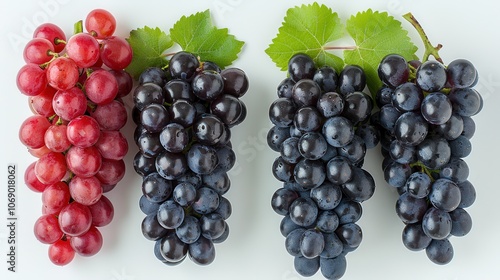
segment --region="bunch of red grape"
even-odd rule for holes
[[[29,105],[34,114],[23,122],[19,131],[19,139],[37,159],[25,171],[25,182],[29,189],[42,194],[42,215],[34,224],[34,235],[42,243],[49,244],[49,258],[55,265],[65,265],[73,260],[75,253],[84,256],[92,256],[101,249],[103,240],[99,228],[110,223],[114,214],[113,205],[104,194],[113,189],[125,174],[125,164],[123,159],[128,150],[128,143],[120,130],[127,122],[127,112],[121,98],[129,94],[133,86],[133,79],[124,69],[131,63],[132,49],[124,38],[113,36],[116,26],[116,19],[107,10],[95,9],[88,14],[84,22],[76,23],[75,34],[67,39],[60,27],[50,23],[41,24],[35,31],[32,39],[25,47],[23,55],[26,63],[17,74],[17,86],[21,92],[29,97]]]

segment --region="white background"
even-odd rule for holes
[[[1,106],[0,194],[0,279],[92,279],[115,280],[148,279],[303,279],[293,269],[293,258],[284,250],[284,240],[279,231],[280,217],[270,208],[270,197],[280,185],[271,174],[271,165],[277,154],[267,147],[265,136],[270,126],[267,114],[269,104],[276,98],[275,91],[278,84],[285,76],[272,62],[264,51],[275,36],[287,9],[293,6],[313,1],[214,0],[177,1],[95,1],[57,0],[0,1]],[[17,136],[20,123],[31,114],[27,104],[27,97],[19,93],[15,84],[16,71],[23,65],[22,49],[37,24],[48,21],[58,24],[68,34],[72,32],[73,23],[84,18],[89,11],[97,7],[110,10],[117,20],[117,34],[126,38],[130,30],[147,25],[168,30],[180,16],[210,9],[216,26],[228,28],[237,38],[247,43],[234,65],[245,70],[250,80],[250,90],[244,98],[248,108],[248,119],[233,131],[233,143],[239,164],[231,172],[232,187],[227,196],[233,204],[233,214],[228,221],[231,231],[229,240],[216,246],[217,258],[210,266],[200,267],[188,260],[176,267],[168,267],[157,261],[153,253],[153,243],[142,236],[140,225],[144,215],[137,206],[141,192],[141,178],[133,171],[132,158],[137,150],[132,139],[134,126],[130,119],[123,131],[130,143],[126,178],[108,195],[115,207],[115,218],[111,224],[103,228],[104,246],[98,254],[89,258],[77,257],[66,267],[55,267],[47,258],[47,246],[38,242],[32,232],[34,222],[41,214],[41,195],[28,190],[23,183],[24,170],[34,159],[20,143]],[[337,11],[344,22],[351,14],[370,8],[387,12],[402,21],[419,48],[421,44],[416,32],[400,16],[410,10],[422,24],[432,42],[445,45],[440,53],[446,63],[456,58],[467,58],[475,64],[480,74],[478,89],[483,96],[485,104],[482,112],[474,118],[477,124],[476,136],[472,139],[473,153],[466,160],[470,168],[470,179],[476,187],[478,197],[474,205],[468,209],[474,221],[473,230],[468,236],[451,240],[456,250],[453,262],[443,267],[429,262],[424,252],[410,252],[401,243],[402,224],[394,213],[396,195],[384,181],[380,166],[382,159],[377,148],[368,152],[365,167],[376,179],[377,189],[373,198],[363,204],[364,214],[359,223],[363,229],[364,239],[359,249],[348,256],[348,269],[343,279],[443,279],[447,280],[478,279],[500,279],[500,242],[498,160],[498,116],[500,77],[498,69],[500,42],[498,31],[500,24],[497,1],[408,1],[399,0],[363,1],[334,1],[321,1]],[[7,164],[17,164],[17,273],[7,272]],[[323,279],[321,273],[307,279]]]

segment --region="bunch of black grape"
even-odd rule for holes
[[[360,245],[362,238],[361,228],[355,223],[360,219],[362,212],[361,203],[373,196],[375,185],[372,176],[362,168],[366,149],[377,146],[379,137],[375,128],[367,124],[373,107],[370,97],[362,92],[366,84],[366,78],[364,72],[360,67],[351,65],[345,67],[339,75],[329,66],[317,68],[311,58],[304,54],[296,54],[289,60],[288,69],[289,76],[280,83],[277,90],[278,98],[270,105],[269,118],[274,126],[269,130],[267,141],[271,149],[280,153],[273,164],[272,171],[277,180],[283,182],[283,186],[276,190],[271,200],[272,207],[276,213],[284,216],[280,227],[282,235],[286,237],[285,244],[286,249],[294,258],[294,265],[297,272],[303,276],[313,276],[321,267],[321,273],[328,279],[338,279],[344,275],[346,268],[346,254],[354,250]]]
[[[372,116],[372,121],[380,127],[382,152],[385,158],[383,164],[384,176],[388,184],[396,188],[400,196],[396,204],[396,212],[405,225],[402,235],[403,244],[412,251],[426,250],[426,254],[431,261],[438,264],[446,264],[452,260],[454,252],[452,245],[449,240],[450,236],[464,236],[471,230],[472,222],[470,215],[463,209],[472,205],[476,196],[475,187],[468,181],[469,167],[463,159],[469,155],[472,148],[470,140],[475,131],[475,123],[471,118],[482,109],[482,99],[479,93],[473,88],[478,79],[477,71],[469,61],[462,59],[453,60],[447,67],[436,61],[427,61],[423,63],[412,61],[408,64],[402,56],[392,54],[385,57],[379,65],[378,74],[384,85],[375,97],[380,110]]]
[[[142,232],[146,238],[155,242],[154,252],[157,258],[166,264],[173,265],[181,263],[188,255],[196,264],[209,265],[215,258],[214,243],[223,242],[228,237],[229,229],[226,219],[230,216],[232,210],[230,202],[223,195],[230,189],[230,180],[227,173],[235,163],[235,157],[230,140],[231,133],[230,128],[241,123],[246,118],[246,107],[240,99],[247,91],[249,83],[246,74],[238,68],[228,68],[221,70],[214,62],[200,62],[196,56],[187,52],[182,51],[175,54],[170,60],[165,70],[158,68],[149,68],[140,75],[138,87],[134,90],[134,120],[136,124],[135,140],[139,150],[134,159],[134,166],[137,173],[143,176],[142,190],[143,194],[140,200],[140,208],[146,215],[142,223]]]

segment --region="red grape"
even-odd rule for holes
[[[113,160],[103,159],[101,167],[97,174],[95,175],[103,185],[115,185],[124,177],[126,168],[123,160]]]
[[[102,131],[99,139],[95,145],[99,150],[103,158],[107,159],[120,160],[124,158],[128,151],[128,143],[126,139],[121,132],[117,131]]]
[[[74,249],[71,246],[69,240],[62,240],[62,239],[54,243],[49,246],[48,255],[51,262],[57,265],[62,266],[63,266],[69,263],[73,260],[75,253]]]
[[[41,147],[36,149],[28,148],[29,153],[33,156],[37,158],[41,158],[42,157],[48,153],[52,151],[45,146],[43,146]]]
[[[18,72],[16,80],[17,86],[21,93],[30,96],[35,96],[41,93],[46,88],[47,84],[47,79],[45,70],[41,68],[36,64],[29,63],[23,66]]]
[[[112,74],[105,70],[96,70],[90,74],[86,81],[84,86],[86,94],[89,100],[99,105],[105,104],[109,103],[114,100],[118,92],[118,84],[116,79]]]
[[[104,64],[110,68],[115,70],[119,70],[124,69],[129,65],[132,59],[132,49],[128,42],[124,39],[120,37],[115,36],[111,36],[103,41],[103,45],[101,51],[101,58]]]
[[[99,58],[100,48],[99,44],[96,39],[92,36],[88,34],[84,33],[79,33],[70,37],[66,45],[66,50],[67,54],[78,66],[82,68],[86,68],[92,66],[97,62]]]
[[[63,233],[59,227],[58,218],[53,214],[47,214],[42,216],[35,222],[34,229],[34,233],[36,238],[41,242],[45,244],[50,244],[54,243],[59,240],[60,240],[63,235]]]
[[[29,97],[29,104],[32,110],[35,114],[41,115],[48,118],[49,117],[53,116],[55,113],[54,109],[52,106],[52,101],[56,91],[55,89],[49,86],[47,86],[42,92],[35,96],[33,96]]]
[[[94,176],[90,177],[84,178],[77,176],[72,178],[69,184],[69,189],[71,196],[73,200],[83,205],[89,206],[97,202],[100,198],[102,194],[102,189],[100,181]]]
[[[31,190],[35,192],[42,192],[50,185],[40,182],[36,176],[35,172],[35,168],[36,162],[33,162],[26,168],[24,176],[24,181],[27,187]]]
[[[94,176],[98,172],[101,167],[102,163],[102,158],[97,148],[93,146],[82,148],[83,147],[72,146],[66,154],[66,162],[69,169],[72,172],[76,175],[82,177],[89,177]]]
[[[79,70],[77,65],[72,59],[65,57],[58,57],[50,63],[46,69],[47,81],[49,85],[59,90],[66,90],[71,88],[75,86],[79,78]]]
[[[34,38],[28,42],[24,49],[23,54],[24,59],[26,63],[42,64],[48,62],[53,58],[52,54],[55,50],[52,43],[46,39],[42,38]]]
[[[60,181],[47,187],[42,193],[42,201],[43,209],[45,214],[53,214],[57,215],[65,206],[69,204],[71,199],[70,192],[68,186],[65,182]]]
[[[82,115],[86,112],[87,108],[87,100],[82,90],[76,87],[71,88],[66,90],[61,90],[57,91],[53,98],[52,105],[55,113],[63,119],[68,121],[72,120],[77,117]]]
[[[44,139],[44,135],[46,131],[51,125],[49,121],[45,117],[38,115],[34,115],[27,118],[21,125],[19,132],[19,138],[22,144],[30,148],[35,149],[43,147],[45,144]]]
[[[36,162],[34,172],[39,181],[45,184],[54,184],[63,179],[67,172],[65,156],[61,153],[51,152],[42,157]]]
[[[72,237],[81,235],[88,231],[91,225],[92,221],[91,213],[88,207],[77,202],[72,202],[63,208],[60,212],[58,219],[59,225],[63,233],[64,233]]]
[[[109,103],[104,105],[100,105],[96,106],[95,110],[89,114],[99,123],[101,130],[119,130],[124,127],[127,121],[127,112],[125,106],[120,101],[114,100]]]
[[[103,39],[112,35],[116,28],[116,21],[110,12],[102,9],[93,9],[87,16],[85,20],[85,28],[88,32],[92,34],[98,39]]]
[[[114,208],[111,202],[106,196],[102,195],[101,197],[95,204],[88,206],[91,212],[92,218],[92,225],[96,226],[97,227],[101,227],[109,224],[112,220],[114,216]]]
[[[131,91],[133,87],[133,79],[131,75],[126,71],[124,70],[110,70],[110,73],[112,73],[116,79],[118,84],[118,89],[117,98],[119,98],[127,96]]]
[[[64,33],[61,28],[60,28],[54,24],[50,23],[44,23],[37,27],[34,32],[33,37],[34,38],[42,38],[46,39],[52,43],[56,52],[58,53],[60,52],[64,49],[65,45],[66,37]]]
[[[94,255],[99,252],[102,247],[103,242],[102,235],[96,227],[92,226],[87,232],[81,235],[76,237],[72,237],[70,241],[71,246],[75,251],[77,253],[82,256],[90,256]]]
[[[100,136],[100,132],[99,125],[95,119],[87,115],[83,115],[75,118],[68,123],[67,128],[67,136],[69,141],[74,145],[78,147],[89,147],[95,144],[98,140]]]
[[[51,125],[46,131],[44,136],[44,140],[46,147],[52,151],[57,152],[64,152],[70,148],[71,144],[67,137],[67,125]]]

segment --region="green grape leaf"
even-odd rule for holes
[[[327,52],[327,43],[340,39],[343,35],[343,26],[337,14],[326,6],[315,3],[308,5],[304,5],[291,8],[287,11],[284,21],[278,31],[277,35],[269,46],[265,51],[281,70],[287,69],[289,59],[295,54],[300,53],[304,53],[310,56],[318,66],[328,65],[339,71],[343,68],[344,62],[341,58],[331,53]]]
[[[169,36],[158,28],[151,28],[146,26],[143,28],[139,28],[131,31],[129,37],[127,40],[131,46],[133,53],[133,57],[131,63],[126,69],[136,80],[144,70],[149,67],[164,67],[167,61],[163,54],[166,50],[173,46],[173,42]]]
[[[184,51],[190,52],[199,56],[202,61],[212,61],[222,68],[230,65],[236,59],[244,44],[244,42],[236,39],[233,35],[229,34],[227,28],[220,29],[213,25],[209,10],[188,16],[184,16],[179,19],[170,30],[170,34],[173,41],[179,44]]]
[[[415,52],[417,51],[417,47],[413,44],[408,36],[408,32],[402,28],[401,22],[388,15],[386,12],[374,12],[370,9],[364,12],[360,12],[352,16],[346,23],[346,29],[350,36],[354,39],[357,47],[353,50],[344,50],[344,59],[346,64],[358,65],[364,69],[367,79],[367,85],[373,96],[382,85],[377,72],[378,66],[380,62],[386,55],[394,53],[401,55],[408,61],[416,58]]]

